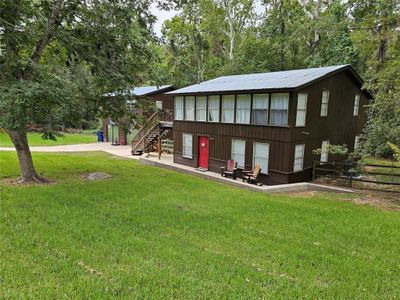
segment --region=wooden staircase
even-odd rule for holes
[[[136,137],[132,141],[132,149],[131,151],[132,155],[142,155],[143,153],[147,153],[158,150],[158,147],[163,145],[163,141],[172,130],[172,121],[159,121],[160,112],[156,112],[150,117],[148,121],[151,125],[147,127],[141,127]]]

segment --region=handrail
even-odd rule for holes
[[[149,128],[147,128],[147,127],[143,125],[139,130],[136,136],[138,137],[143,134],[143,130],[144,131]],[[149,118],[148,120],[149,122],[153,121],[153,119],[157,116],[158,112],[154,112]],[[132,142],[132,149],[135,147],[133,146],[135,142],[135,140],[136,140],[138,139],[133,139]],[[148,133],[146,132],[147,133],[143,135],[145,135]]]
[[[146,134],[142,136],[138,142],[133,146],[132,145],[132,150],[135,150],[136,149],[138,145],[140,145],[149,134],[157,127],[158,127],[158,124],[157,124],[153,126]]]

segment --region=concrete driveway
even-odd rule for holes
[[[33,152],[79,152],[98,151],[102,151],[118,156],[133,159],[138,159],[138,156],[132,156],[130,152],[131,150],[131,145],[121,146],[113,146],[109,143],[91,143],[87,144],[62,145],[54,146],[34,146],[29,148]],[[15,148],[11,147],[0,147],[0,151],[15,151]]]

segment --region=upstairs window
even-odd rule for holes
[[[158,110],[162,110],[163,106],[163,101],[156,101],[156,107]]]
[[[261,168],[261,172],[265,174],[268,174],[269,153],[269,145],[268,143],[264,143],[254,142],[253,145],[253,168],[258,164]]]
[[[296,126],[305,126],[306,116],[307,103],[307,99],[308,95],[304,93],[299,93],[298,96],[297,104],[296,121]]]
[[[184,113],[183,115],[184,109],[184,102],[183,97],[175,97],[175,110],[174,117],[175,115],[175,120],[183,120],[183,119]]]
[[[304,144],[300,144],[295,146],[294,165],[294,169],[293,167],[294,172],[303,170],[304,154],[304,150],[305,146]]]
[[[359,112],[360,99],[360,95],[355,95],[354,104],[353,112],[353,116],[358,116]]]
[[[198,96],[196,100],[196,120],[199,121],[206,121],[206,114],[207,104],[207,100],[206,96]]]
[[[245,141],[243,140],[236,139],[232,139],[232,151],[231,155],[232,159],[236,161],[237,163],[238,168],[239,168],[243,169],[245,165]]]
[[[328,152],[329,140],[324,140],[323,142],[322,140],[321,150],[321,154],[320,161],[323,162],[327,162],[328,160]]]
[[[182,156],[186,158],[192,158],[192,134],[183,134],[183,147]]]
[[[194,121],[195,107],[195,97],[193,96],[186,96],[185,99],[185,120],[192,121]]]
[[[324,90],[322,93],[321,107],[320,116],[327,116],[328,114],[328,110],[329,96],[329,92],[328,90]]]
[[[223,96],[222,97],[222,105],[221,103],[222,109],[221,118],[221,122],[226,123],[234,123],[234,116],[235,100],[235,96],[233,95],[225,95]]]
[[[271,107],[270,116],[271,118],[270,125],[283,126],[287,125],[288,123],[288,114],[289,94],[287,93],[275,93],[271,95]]]
[[[209,96],[208,101],[208,121],[211,122],[219,122],[219,96],[215,95],[213,96]]]
[[[269,95],[267,94],[254,94],[253,96],[252,113],[252,124],[257,125],[267,125],[268,123],[268,113],[269,99]]]
[[[236,123],[243,124],[249,124],[250,122],[251,99],[251,95],[237,95],[236,110]]]

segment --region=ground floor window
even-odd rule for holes
[[[192,151],[193,147],[192,142],[193,141],[192,134],[183,134],[183,157],[190,158],[192,158]]]
[[[236,139],[232,139],[232,156],[231,154],[232,159],[236,161],[237,163],[238,168],[244,168],[245,164],[245,141],[243,140]]]
[[[360,138],[360,137],[358,134],[356,137],[355,135],[354,146],[354,150],[359,146]]]
[[[267,143],[254,142],[253,145],[253,168],[258,164],[261,168],[261,173],[268,174],[269,151],[269,144]]]
[[[321,154],[320,161],[323,162],[327,162],[328,160],[328,150],[329,140],[324,140],[323,142],[322,140],[321,150]]]
[[[300,144],[295,146],[294,165],[294,169],[293,167],[294,172],[303,170],[304,154],[304,150],[305,146],[304,144]]]

